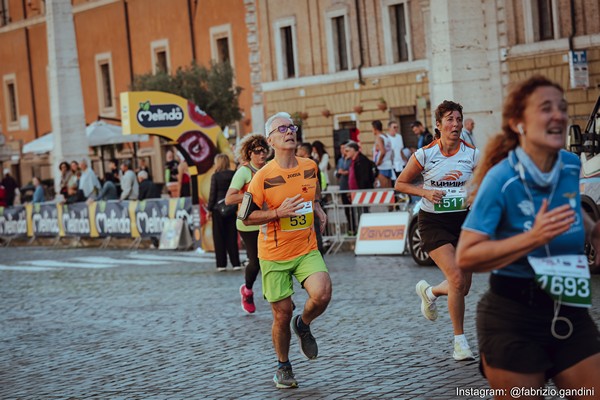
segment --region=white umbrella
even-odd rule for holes
[[[122,128],[119,126],[109,124],[103,121],[95,121],[85,128],[90,147],[132,142],[144,142],[149,140],[149,136],[136,134],[128,135],[122,135]]]
[[[54,146],[53,136],[52,132],[47,134],[32,141],[24,145],[22,151],[24,153],[31,153],[40,154],[45,153],[51,151]]]
[[[98,146],[115,144],[133,142],[141,142],[149,140],[149,136],[136,134],[130,135],[123,135],[121,126],[108,124],[103,121],[96,121],[86,127],[86,136],[88,137],[89,145],[93,147]],[[33,153],[40,154],[50,152],[54,146],[54,141],[52,132],[47,134],[24,145],[21,153]]]

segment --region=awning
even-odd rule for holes
[[[89,146],[94,147],[99,146],[133,142],[144,142],[149,140],[149,135],[122,135],[122,127],[109,124],[103,121],[96,121],[86,127],[86,135],[88,138]],[[50,152],[54,146],[54,141],[52,132],[45,135],[28,143],[23,146],[22,153],[34,153],[38,154]]]

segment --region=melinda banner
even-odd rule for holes
[[[0,207],[0,237],[17,237],[21,236],[36,237],[134,237],[159,237],[170,219],[185,219],[191,227],[192,209],[191,198],[178,198],[176,199],[154,199],[143,201],[102,201],[89,204],[84,203],[66,204],[46,203],[32,204],[8,208]]]
[[[5,237],[14,237],[27,236],[27,212],[24,206],[9,207],[11,208],[0,207],[0,236]]]

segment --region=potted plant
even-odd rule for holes
[[[321,112],[322,115],[326,118],[330,117],[331,115],[331,113],[329,109],[323,109]]]
[[[380,98],[379,99],[379,103],[378,101],[377,108],[381,111],[386,111],[387,109],[387,104],[386,100],[382,97]]]
[[[353,107],[354,112],[358,113],[358,114],[362,113],[363,109],[364,108],[360,105],[358,105]]]
[[[309,115],[307,112],[301,112],[300,115],[301,119],[304,120],[308,119]]]

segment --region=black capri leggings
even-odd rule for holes
[[[260,270],[260,266],[258,256],[258,239],[259,231],[257,230],[255,231],[239,231],[240,234],[245,245],[249,262],[245,270],[245,279],[247,289],[252,289],[254,283],[257,277]]]

